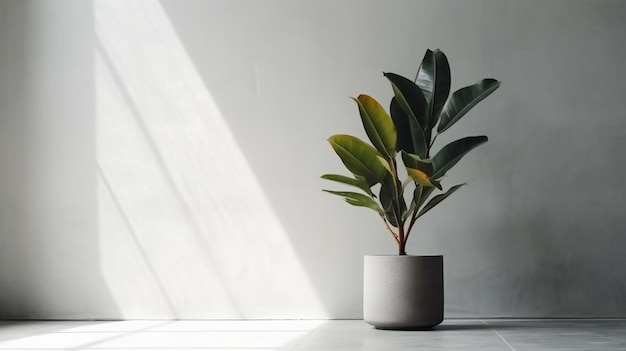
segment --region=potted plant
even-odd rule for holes
[[[329,193],[343,197],[347,203],[373,210],[378,214],[398,248],[398,256],[364,256],[364,319],[375,327],[383,329],[412,329],[431,328],[443,321],[443,256],[412,256],[406,254],[406,243],[417,220],[455,192],[464,184],[455,185],[444,190],[442,179],[447,173],[466,153],[489,140],[486,136],[469,136],[452,142],[433,152],[434,143],[438,135],[446,131],[462,118],[468,111],[498,88],[501,83],[494,79],[483,79],[473,85],[462,88],[450,94],[451,76],[447,58],[441,50],[427,50],[414,81],[393,73],[383,73],[391,84],[394,93],[388,113],[374,98],[363,94],[353,99],[357,104],[363,126],[371,144],[351,135],[337,134],[327,138],[330,144],[352,176],[325,174],[322,178],[354,187],[359,192],[324,190]]]

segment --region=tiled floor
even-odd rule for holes
[[[603,351],[626,350],[626,320],[447,320],[433,331],[388,331],[376,330],[360,320],[340,321],[120,321],[116,322],[16,321],[0,321],[0,350],[142,350],[223,350],[227,351],[242,350],[424,350],[538,351],[575,350]]]

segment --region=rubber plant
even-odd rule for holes
[[[395,96],[391,99],[389,114],[374,97],[362,94],[353,99],[357,104],[363,126],[371,144],[351,135],[337,134],[327,138],[330,144],[352,176],[325,174],[321,178],[356,187],[360,192],[323,190],[342,197],[350,204],[371,209],[378,213],[398,246],[398,255],[406,255],[406,243],[417,219],[439,204],[465,184],[458,184],[443,190],[442,179],[459,160],[470,151],[488,140],[487,136],[470,136],[451,142],[434,153],[433,146],[438,135],[447,131],[477,104],[497,89],[501,83],[494,79],[483,79],[473,85],[462,88],[450,94],[451,77],[449,64],[444,52],[427,50],[414,81],[393,73],[383,73],[391,84]],[[398,159],[402,161],[403,167],[399,165]]]

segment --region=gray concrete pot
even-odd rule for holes
[[[364,256],[364,320],[378,329],[429,329],[443,322],[444,293],[443,288],[443,256],[405,256],[396,255],[392,256]]]

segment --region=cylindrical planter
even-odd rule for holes
[[[392,256],[364,256],[364,292],[363,299],[364,320],[378,329],[429,329],[443,322],[444,291],[443,286],[443,256],[425,256],[396,255]]]

